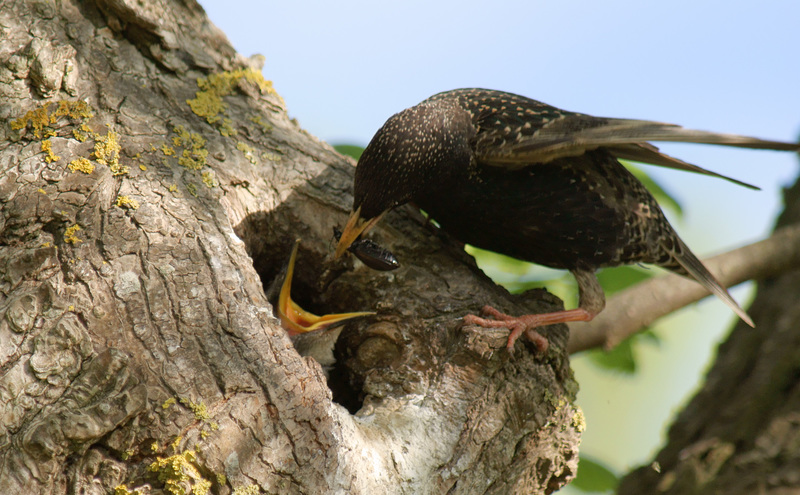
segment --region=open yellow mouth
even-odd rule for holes
[[[333,314],[318,316],[303,309],[291,299],[291,287],[295,262],[300,241],[298,238],[291,254],[287,271],[280,293],[278,304],[278,313],[283,327],[291,335],[319,330],[352,318],[376,314],[372,312],[360,312]]]

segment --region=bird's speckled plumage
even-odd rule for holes
[[[689,275],[725,301],[747,322],[751,320],[674,232],[652,195],[618,160],[628,159],[716,176],[747,185],[661,153],[649,141],[686,141],[744,147],[797,151],[799,145],[731,135],[689,130],[674,125],[640,120],[601,118],[565,111],[519,95],[483,89],[461,89],[441,93],[391,117],[376,134],[360,158],[355,176],[354,213],[348,226],[359,234],[373,225],[384,211],[411,201],[430,214],[444,230],[466,243],[543,265],[571,270],[579,280],[583,313],[570,319],[590,319],[603,308],[604,299],[592,274],[597,268],[642,262],[660,265],[683,275]]]

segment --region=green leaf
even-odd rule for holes
[[[658,272],[648,268],[636,265],[631,265],[627,266],[622,266],[609,269],[604,269],[597,273],[598,278],[607,296],[625,289],[654,276]]]
[[[361,146],[354,145],[348,144],[337,144],[333,146],[336,151],[344,155],[349,156],[357,160],[359,159],[365,148]]]
[[[479,266],[485,265],[490,266],[495,270],[501,271],[508,274],[517,275],[523,275],[530,269],[531,263],[517,259],[498,253],[478,248],[470,245],[466,245],[465,250],[476,259]]]
[[[649,344],[658,347],[661,343],[661,339],[652,329],[648,328],[626,339],[609,351],[605,351],[600,349],[591,350],[587,354],[591,363],[603,369],[630,375],[637,371],[637,351],[638,347],[645,344]]]
[[[617,487],[619,480],[618,476],[609,468],[598,461],[593,460],[585,456],[580,456],[577,476],[570,485],[585,492],[607,492],[613,490]]]
[[[632,338],[628,338],[609,351],[599,350],[593,350],[588,353],[589,358],[592,363],[604,369],[630,375],[634,374],[637,369],[636,359],[634,349],[634,343]]]
[[[657,183],[642,169],[626,161],[621,161],[635,177],[644,184],[646,188],[650,191],[662,207],[671,209],[679,218],[683,216],[683,211],[679,202],[670,194]]]

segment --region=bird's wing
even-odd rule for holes
[[[800,144],[765,140],[744,136],[686,129],[676,125],[643,120],[598,118],[586,115],[564,112],[560,117],[545,123],[528,134],[509,127],[480,133],[474,142],[476,158],[482,163],[514,169],[548,162],[558,158],[580,155],[587,151],[602,147],[608,149],[618,158],[657,165],[719,177],[747,187],[755,187],[737,180],[696,166],[660,152],[650,141],[690,142],[758,149],[767,149],[787,151],[800,151]]]

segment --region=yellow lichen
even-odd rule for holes
[[[45,242],[41,244],[41,247],[44,248],[49,248],[51,244],[49,243],[51,242]]]
[[[216,476],[216,480],[218,485],[223,486],[227,483],[227,478],[225,474],[223,473],[217,473]]]
[[[160,447],[158,443],[154,441],[151,445],[150,448],[153,453],[154,451],[154,453],[159,451]]]
[[[245,157],[253,164],[257,164],[257,159],[254,153],[254,149],[245,143],[240,141],[241,142],[237,142],[236,148],[244,153]]]
[[[229,137],[237,134],[239,132],[233,127],[231,119],[225,118],[222,122],[219,127],[219,131],[222,136]]]
[[[120,164],[119,159],[119,155],[121,148],[119,141],[119,135],[110,129],[106,135],[95,135],[96,140],[93,155],[97,162],[108,166],[114,176],[123,175],[129,173],[129,167],[125,165]]]
[[[79,225],[76,224],[66,229],[64,235],[64,240],[66,243],[75,244],[82,242],[82,240],[77,237],[77,232],[81,230]]]
[[[235,487],[231,495],[256,495],[261,493],[259,486],[254,484],[249,484],[251,485]]]
[[[30,125],[34,132],[34,138],[39,139],[56,135],[55,131],[48,126],[55,124],[60,117],[68,117],[74,120],[84,120],[93,117],[91,108],[86,102],[80,101],[69,101],[63,100],[58,102],[56,110],[50,115],[48,108],[54,103],[47,103],[33,110],[26,112],[26,114],[19,118],[11,121],[10,125],[13,130],[20,130]]]
[[[143,164],[141,164],[140,163],[139,168],[141,171],[145,171],[147,170],[147,166]]]
[[[73,130],[73,137],[80,142],[84,142],[91,136],[95,135],[93,131],[84,123],[78,128]]]
[[[175,151],[173,147],[167,146],[167,144],[163,144],[161,148],[162,153],[166,156],[171,156],[175,155]],[[174,141],[177,138],[173,138],[173,143]],[[175,144],[178,145],[180,144]]]
[[[47,194],[47,192],[42,188],[38,188],[38,190],[37,191],[42,194]]]
[[[271,124],[264,122],[260,115],[252,115],[247,119],[259,126],[264,133],[270,132],[274,128]]]
[[[51,123],[55,123],[59,117],[64,116],[77,120],[83,120],[91,118],[93,115],[90,105],[83,101],[69,101],[63,100],[58,102],[57,110],[51,115]]]
[[[202,180],[205,185],[209,188],[212,188],[217,186],[218,184],[215,179],[213,173],[209,171],[207,171],[202,173]]]
[[[114,489],[114,495],[143,495],[143,491],[137,488],[138,489],[129,490],[125,484],[119,484]]]
[[[173,184],[169,186],[168,189],[169,192],[173,193],[177,192],[178,188],[176,184]]]
[[[209,419],[210,415],[207,410],[207,406],[201,402],[196,403],[190,400],[185,398],[181,398],[180,401],[188,408],[194,413],[196,419],[205,421]]]
[[[179,446],[182,439],[182,436],[177,436],[170,445],[170,447],[174,450],[172,451],[178,452],[179,450]]]
[[[79,171],[87,174],[91,174],[94,170],[95,166],[87,159],[82,157],[77,159],[73,160],[68,164],[68,168],[73,172]]]
[[[61,158],[53,153],[52,148],[52,142],[48,139],[46,139],[41,142],[42,151],[46,153],[45,160],[49,163],[57,161]]]
[[[41,138],[42,133],[42,129],[50,124],[50,118],[47,109],[47,105],[45,105],[27,112],[20,118],[11,121],[10,125],[13,130],[19,130],[24,128],[30,124],[34,131],[34,137],[38,139]]]
[[[195,184],[191,183],[187,183],[186,186],[187,190],[192,196],[197,197],[197,187]]]
[[[586,428],[586,424],[585,417],[582,410],[576,406],[576,410],[572,418],[572,424],[575,429],[580,433],[584,432]]]
[[[181,157],[178,159],[178,163],[185,168],[192,170],[198,170],[207,164],[207,160],[208,150],[204,149],[193,149],[189,148],[184,150]]]
[[[190,133],[182,126],[177,126],[172,130],[177,134],[173,138],[173,143],[177,146],[185,147],[177,162],[182,166],[191,170],[198,170],[205,166],[207,162],[208,151],[205,147],[206,143],[205,139],[197,133]]]
[[[271,82],[264,79],[261,72],[252,68],[245,68],[237,70],[212,74],[205,78],[198,79],[197,84],[199,88],[194,99],[187,100],[187,103],[195,114],[206,119],[207,123],[214,124],[220,120],[220,114],[226,110],[227,106],[222,97],[229,96],[240,81],[244,80],[257,86],[262,93],[269,92],[274,92]]]
[[[263,152],[261,155],[262,158],[269,161],[276,162],[280,162],[282,158],[281,155],[275,153]]]
[[[157,473],[159,481],[163,482],[165,490],[173,495],[188,495],[188,493],[195,495],[206,495],[209,491],[212,485],[211,481],[204,479],[201,474],[196,464],[196,457],[194,452],[190,451],[186,451],[166,458],[157,457],[159,458],[148,466],[150,471]],[[191,485],[191,493],[185,490]]]
[[[117,197],[115,205],[118,207],[135,210],[139,208],[139,202],[127,196],[121,195]]]
[[[169,408],[177,402],[175,397],[171,397],[164,402],[161,407],[164,409],[168,409]]]

